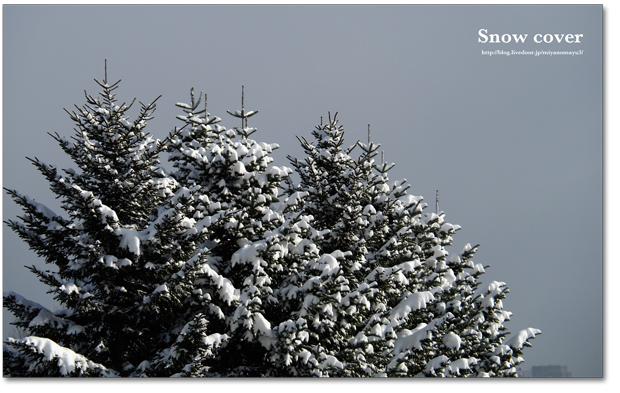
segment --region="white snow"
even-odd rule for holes
[[[460,347],[462,341],[460,337],[456,334],[453,332],[448,332],[448,333],[444,335],[443,340],[444,345],[448,348],[452,350],[458,350]]]
[[[35,210],[40,213],[44,215],[46,218],[51,219],[57,216],[53,211],[44,205],[35,201],[35,200],[31,199],[26,196],[25,197],[28,203],[35,207]]]
[[[312,355],[308,350],[304,349],[302,349],[297,355],[298,358],[305,364],[307,363],[309,359]]]
[[[71,293],[75,292],[75,293],[79,294],[79,288],[75,284],[71,282],[72,283],[66,283],[62,285],[59,289],[70,295]]]
[[[132,261],[126,258],[123,258],[117,262],[117,266],[121,267],[125,266],[129,266],[132,265]]]
[[[187,217],[183,217],[180,222],[180,225],[185,228],[191,229],[196,224],[196,220]]]
[[[116,267],[116,262],[118,261],[116,257],[112,255],[106,255],[100,261],[100,262],[104,263],[106,267]]]
[[[40,213],[48,219],[52,219],[57,216],[53,211],[44,205],[35,201],[35,200],[30,198],[26,195],[23,195],[17,192],[15,192],[16,196],[19,197],[24,198],[26,202],[27,203],[34,207],[34,210],[39,213]],[[49,167],[51,166],[45,164],[43,164]]]
[[[424,199],[420,196],[408,195],[404,195],[398,199],[403,202],[406,206],[409,206],[414,205]]]
[[[536,335],[542,333],[541,330],[533,328],[526,328],[528,329],[521,330],[507,341],[507,345],[513,348],[518,349],[522,349],[525,343],[530,339],[535,338]]]
[[[244,164],[240,161],[237,161],[231,168],[233,172],[239,174],[239,175],[243,175],[247,173],[247,171]]]
[[[281,178],[286,178],[289,174],[293,172],[290,168],[284,166],[282,167],[275,166],[271,166],[267,169],[266,173],[269,175],[273,176],[277,176]]]
[[[12,291],[7,291],[9,292],[3,292],[3,297],[7,297],[11,296],[15,297],[16,301],[16,304],[25,306],[26,307],[30,309],[45,309],[45,307],[35,302],[29,300],[25,298],[17,293]]]
[[[477,364],[477,359],[473,358],[463,358],[452,361],[449,365],[447,365],[445,369],[449,375],[458,376],[460,375],[460,370],[466,370],[471,369],[471,366]]]
[[[144,361],[143,361],[138,365],[136,369],[141,371],[144,372],[150,367],[151,362],[150,362],[146,360]]]
[[[106,372],[106,368],[102,365],[95,363],[67,348],[62,347],[53,341],[48,339],[34,336],[30,336],[21,340],[9,339],[9,342],[21,342],[33,348],[38,353],[43,354],[45,360],[50,361],[57,359],[57,364],[62,375],[69,375],[75,372],[81,374],[90,369],[99,369]],[[37,363],[32,363],[30,367],[32,369],[37,367]]]
[[[470,243],[467,243],[464,247],[461,253],[462,254],[464,254],[472,250],[472,247]]]
[[[328,367],[331,367],[343,369],[344,365],[335,357],[331,355],[327,355],[326,358],[319,366],[320,369],[323,370]]]
[[[204,337],[203,342],[207,345],[215,347],[220,346],[222,342],[226,341],[229,337],[228,335],[224,334],[213,333],[211,335]]]
[[[397,355],[402,352],[407,351],[413,348],[420,350],[422,349],[421,344],[421,340],[432,337],[429,330],[435,326],[428,327],[428,325],[424,323],[421,323],[409,334],[403,337],[397,339],[394,346],[394,354]]]
[[[216,271],[207,263],[202,263],[196,272],[197,273],[205,274],[217,288],[218,295],[229,305],[234,301],[239,299],[239,295],[238,291],[229,280],[221,275]],[[202,251],[208,253],[208,249],[203,249],[188,261],[184,266],[191,267],[200,259]],[[197,281],[193,284],[198,285],[202,284],[202,279]]]
[[[431,339],[433,335],[432,333],[435,328],[443,324],[448,319],[454,318],[452,314],[448,312],[442,317],[437,318],[433,320],[428,324],[421,323],[409,334],[403,337],[398,338],[395,342],[393,351],[395,356],[402,352],[407,351],[413,348],[420,350],[422,349],[421,341],[427,338]]]
[[[153,292],[153,294],[156,294],[162,292],[168,293],[169,292],[168,288],[166,284],[161,284],[163,285],[159,285]]]
[[[56,328],[64,328],[66,325],[68,334],[72,334],[79,331],[83,328],[71,321],[62,318],[43,306],[39,304],[29,300],[14,292],[10,291],[2,293],[4,297],[14,296],[16,304],[25,306],[31,312],[39,310],[38,314],[29,322],[29,326],[32,327],[46,325]]]
[[[323,254],[316,263],[313,264],[316,269],[322,271],[320,275],[321,277],[328,276],[335,274],[340,270],[340,266],[336,258],[329,254]]]
[[[435,370],[442,368],[443,366],[449,362],[449,357],[448,359],[445,355],[441,355],[439,356],[434,358],[430,360],[427,364],[425,368],[425,371],[431,373]]]
[[[128,249],[129,251],[138,256],[141,255],[140,246],[140,240],[141,234],[136,230],[132,228],[116,228],[115,231],[116,234],[121,236],[120,247]]]
[[[492,308],[495,306],[495,302],[493,297],[491,296],[485,296],[487,297],[483,297],[480,301],[480,307],[485,308]]]
[[[390,313],[390,319],[392,322],[392,326],[398,326],[401,322],[406,320],[409,314],[420,309],[426,308],[427,304],[435,300],[435,298],[431,292],[415,292],[410,294],[395,307],[394,307]]]
[[[501,293],[506,284],[505,282],[492,281],[487,288],[487,292],[492,296],[496,296]]]
[[[66,321],[56,316],[49,310],[45,308],[41,308],[39,312],[36,317],[32,319],[29,323],[29,327],[41,326],[48,324],[53,327],[62,327],[66,325]]]
[[[444,223],[440,228],[440,232],[449,232],[455,230],[455,226],[451,224],[447,223]]]
[[[254,265],[260,264],[262,260],[259,256],[259,252],[264,250],[266,247],[266,241],[261,241],[256,243],[247,243],[243,244],[241,248],[232,255],[231,260],[231,264],[233,267],[237,264],[243,264],[250,263]]]
[[[266,348],[269,349],[276,341],[274,332],[271,328],[271,324],[266,320],[262,314],[257,312],[253,314],[253,318],[254,322],[252,328],[255,334],[257,334],[259,342]]]
[[[463,358],[455,360],[451,362],[445,355],[441,355],[432,359],[426,364],[425,371],[427,374],[441,376],[443,377],[460,376],[460,370],[470,370],[472,365],[474,365],[478,362],[476,358]],[[420,373],[415,377],[425,377],[424,373]],[[438,371],[443,367],[444,371]]]
[[[457,254],[452,254],[454,255],[450,255],[448,259],[447,258],[448,263],[456,264],[460,264],[461,263],[461,259],[459,255]]]

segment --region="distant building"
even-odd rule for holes
[[[532,368],[531,377],[538,378],[555,378],[570,377],[573,375],[568,371],[567,366],[553,365],[548,365],[546,366],[533,366]]]

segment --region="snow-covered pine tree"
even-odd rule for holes
[[[388,205],[388,201],[374,194],[386,192],[373,173],[373,162],[378,146],[357,144],[347,149],[343,149],[344,137],[343,127],[338,125],[336,117],[329,116],[328,123],[317,126],[313,133],[316,142],[310,143],[304,138],[300,139],[307,157],[302,161],[289,157],[301,178],[300,189],[308,193],[303,205],[303,212],[314,217],[313,225],[325,235],[317,244],[322,255],[305,274],[304,296],[309,300],[304,302],[300,314],[310,321],[308,331],[310,342],[321,343],[313,347],[315,357],[323,361],[317,374],[336,376],[374,375],[377,371],[377,362],[366,362],[366,357],[372,358],[376,353],[368,347],[367,341],[351,346],[350,342],[359,333],[359,327],[367,321],[377,289],[363,282],[376,263],[374,254],[369,251],[367,242],[373,238],[376,243],[388,230],[386,217],[375,211],[369,198],[376,197],[375,203]],[[349,155],[358,145],[362,147],[363,152],[357,162]],[[395,193],[403,193],[399,188]]]
[[[209,213],[229,211],[233,214],[225,219],[228,224],[219,226],[220,233],[213,234],[221,249],[227,249],[228,254],[223,258],[229,260],[234,248],[228,247],[228,243],[236,243],[240,238],[259,239],[264,231],[277,226],[280,222],[272,224],[268,214],[270,205],[278,201],[280,182],[287,178],[292,169],[269,165],[274,159],[269,155],[279,145],[258,142],[249,138],[257,129],[247,127],[247,119],[259,111],[245,111],[242,97],[242,109],[229,113],[245,122],[245,127],[229,129],[216,124],[222,119],[210,116],[206,108],[201,110],[202,92],[197,100],[192,89],[191,96],[191,104],[179,103],[177,104],[185,113],[177,117],[186,123],[180,136],[173,139],[169,147],[170,159],[176,169],[173,175],[180,183],[188,187],[200,186],[200,193],[203,197],[200,203],[208,205]]]
[[[77,127],[71,141],[56,134],[52,136],[77,165],[78,169],[65,169],[62,175],[56,167],[35,159],[30,160],[48,181],[52,190],[60,200],[64,215],[57,214],[42,204],[14,190],[6,190],[25,213],[20,219],[5,222],[46,262],[55,268],[43,271],[35,266],[29,268],[49,290],[62,309],[53,312],[12,292],[4,294],[4,304],[16,317],[15,325],[28,331],[30,336],[20,340],[9,339],[4,348],[4,374],[8,376],[105,375],[131,375],[136,365],[154,354],[160,341],[175,319],[172,310],[153,312],[153,308],[145,307],[145,298],[152,294],[161,280],[150,266],[158,262],[144,246],[144,232],[158,215],[158,209],[177,187],[175,180],[167,177],[159,165],[159,155],[168,142],[155,140],[144,130],[155,109],[155,101],[147,105],[142,104],[137,119],[130,123],[125,113],[131,105],[117,105],[115,92],[120,81],[108,85],[107,72],[102,82],[96,81],[103,91],[96,98],[86,93],[86,105],[68,114]]]
[[[341,258],[322,265],[322,272],[314,273],[314,285],[305,287],[305,296],[314,300],[303,302],[308,314],[310,343],[314,342],[323,354],[315,353],[316,358],[331,359],[328,375],[449,376],[484,375],[499,376],[512,375],[525,342],[540,332],[535,329],[527,329],[516,336],[526,338],[513,347],[500,343],[506,334],[503,323],[511,314],[503,310],[501,300],[507,292],[504,283],[492,283],[484,295],[474,293],[484,268],[469,261],[476,249],[467,245],[461,254],[450,256],[444,247],[452,245],[452,236],[459,227],[445,222],[442,214],[423,213],[422,198],[405,194],[409,187],[404,180],[389,184],[387,172],[393,165],[375,163],[378,147],[369,140],[367,145],[360,143],[343,150],[344,136],[343,128],[330,116],[329,123],[318,127],[313,133],[316,142],[301,141],[307,156],[303,161],[288,157],[302,180],[295,190],[309,192],[301,208],[304,213],[320,217],[312,223],[319,232],[326,233],[322,241],[317,243],[320,253],[331,253]],[[363,150],[356,161],[349,155],[357,145]],[[329,332],[330,340],[322,340],[321,332]]]
[[[308,337],[306,346],[315,361],[308,370],[311,375],[334,376],[354,376],[361,373],[353,367],[361,356],[353,354],[347,343],[363,319],[363,308],[370,306],[366,296],[373,291],[370,287],[359,287],[366,254],[363,241],[355,229],[359,226],[362,211],[357,199],[364,196],[364,185],[359,180],[360,175],[348,151],[343,149],[343,128],[337,124],[336,115],[332,119],[330,114],[328,123],[319,125],[313,132],[317,145],[310,144],[305,138],[300,139],[308,157],[302,162],[289,157],[301,178],[298,189],[306,193],[300,212],[313,218],[312,224],[319,236],[315,241],[320,254],[308,266],[296,280],[301,283],[299,294],[303,300],[300,304],[301,308],[296,314],[302,322],[303,330],[297,333]],[[309,356],[298,357],[307,367]],[[289,192],[296,191],[292,187]]]
[[[20,220],[6,222],[47,262],[56,266],[56,272],[30,268],[45,283],[64,308],[54,313],[14,293],[5,294],[5,306],[17,316],[16,326],[29,331],[30,337],[9,340],[4,347],[4,374],[14,376],[460,376],[513,376],[524,347],[541,331],[526,328],[508,340],[504,323],[510,316],[501,303],[508,291],[503,282],[492,282],[483,293],[476,292],[484,268],[470,261],[477,247],[466,246],[461,253],[449,255],[447,249],[458,226],[445,222],[443,213],[423,213],[422,198],[408,195],[406,181],[389,182],[387,174],[393,164],[375,163],[379,146],[369,140],[344,150],[344,130],[333,117],[314,131],[315,142],[301,141],[307,156],[304,162],[290,158],[302,181],[292,187],[291,169],[270,165],[276,144],[259,143],[249,138],[256,130],[247,126],[247,119],[257,112],[246,112],[242,93],[242,110],[228,113],[242,120],[241,126],[227,131],[201,104],[202,94],[196,99],[192,89],[190,104],[181,103],[183,127],[175,130],[163,144],[142,131],[156,106],[144,104],[137,120],[130,124],[124,114],[128,107],[114,105],[116,84],[109,86],[105,77],[100,98],[87,97],[87,105],[70,114],[79,127],[72,143],[57,135],[53,136],[80,167],[61,176],[55,167],[33,160],[62,202],[67,217],[58,216],[43,205],[15,191],[7,190],[26,213]],[[170,178],[159,166],[158,154],[167,149],[176,170]],[[361,151],[357,158],[350,156],[357,147]]]
[[[186,124],[180,135],[173,139],[169,147],[170,159],[178,170],[172,174],[179,183],[192,189],[195,196],[193,204],[198,214],[195,218],[200,220],[205,214],[218,219],[211,220],[203,246],[208,255],[201,266],[218,273],[230,283],[233,301],[210,294],[208,307],[216,307],[226,316],[225,323],[218,325],[220,334],[226,334],[227,339],[215,361],[209,363],[209,373],[224,376],[256,376],[269,374],[266,351],[271,347],[273,333],[271,323],[284,317],[274,295],[275,276],[282,276],[283,267],[275,260],[273,248],[277,246],[279,237],[270,233],[286,223],[280,208],[285,210],[288,202],[278,206],[281,182],[293,171],[289,168],[270,165],[273,160],[270,154],[278,145],[258,142],[249,138],[257,129],[247,127],[247,119],[259,111],[246,111],[242,91],[242,109],[229,114],[241,119],[242,125],[229,130],[216,124],[220,119],[209,115],[206,105],[201,109],[202,92],[197,99],[192,90],[190,104],[178,103],[184,114],[177,117]],[[213,288],[204,288],[203,292],[212,294]],[[289,198],[290,204],[294,204],[295,198]]]

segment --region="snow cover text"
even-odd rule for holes
[[[525,42],[529,34],[488,34],[487,29],[480,29],[478,32],[479,37],[477,42],[481,43],[509,43],[514,41],[514,43],[525,43]],[[584,36],[583,34],[544,34],[538,33],[533,36],[534,42],[538,44],[543,43],[549,44],[552,43],[567,43],[571,44],[575,43],[580,44],[581,40]]]

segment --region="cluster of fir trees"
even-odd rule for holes
[[[86,105],[68,114],[78,127],[71,140],[52,135],[79,168],[59,170],[37,159],[30,160],[45,177],[62,204],[62,216],[15,190],[6,190],[25,213],[18,219],[5,222],[53,269],[30,268],[62,307],[54,312],[13,292],[4,293],[4,306],[17,317],[13,324],[27,333],[25,338],[9,338],[3,346],[4,376],[149,376],[287,377],[298,376],[364,377],[369,376],[516,376],[515,366],[522,362],[522,350],[540,331],[528,328],[509,338],[504,323],[511,313],[503,309],[502,300],[509,291],[504,282],[493,282],[483,290],[478,290],[484,267],[471,261],[476,248],[467,245],[460,253],[449,255],[446,249],[459,226],[444,222],[444,214],[425,213],[422,198],[407,194],[408,183],[388,180],[389,165],[375,160],[379,146],[369,141],[344,148],[344,130],[333,116],[313,130],[313,142],[300,138],[306,157],[289,159],[293,168],[274,166],[270,154],[279,145],[257,142],[249,137],[257,130],[247,127],[248,118],[258,112],[244,109],[228,113],[241,120],[241,127],[227,129],[219,124],[221,119],[208,113],[206,99],[191,92],[190,104],[178,103],[181,124],[164,141],[154,140],[144,129],[156,106],[142,104],[139,115],[132,123],[125,114],[131,105],[117,105],[115,94],[119,82],[109,85],[105,75],[99,96],[86,95]],[[161,166],[159,156],[166,151],[175,170],[168,174]],[[290,176],[297,173],[298,185]]]

